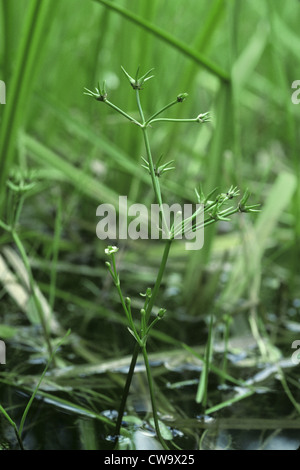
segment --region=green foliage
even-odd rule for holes
[[[130,368],[130,360],[123,361],[147,329],[147,317],[157,319],[167,310],[163,320],[149,331],[149,364],[157,359],[163,343],[168,350],[161,355],[192,358],[204,365],[192,394],[211,415],[223,409],[234,416],[235,406],[256,398],[256,390],[240,378],[252,372],[234,368],[230,362],[231,340],[241,336],[254,338],[258,363],[277,362],[279,357],[289,358],[291,337],[297,338],[296,318],[298,314],[300,223],[299,106],[291,103],[292,81],[300,79],[297,60],[299,47],[298,0],[283,2],[254,0],[250,2],[218,0],[211,1],[83,0],[62,1],[52,0],[3,0],[0,5],[0,79],[6,81],[6,104],[0,106],[0,335],[14,351],[21,351],[25,359],[16,357],[9,368],[1,370],[0,411],[16,432],[25,406],[14,407],[14,390],[43,398],[52,406],[80,417],[78,427],[84,447],[95,447],[99,430],[80,421],[88,418],[102,425],[101,434],[110,434],[116,424],[101,412],[117,407],[124,378],[115,374],[99,378],[98,374],[112,369],[112,362]],[[124,293],[123,302],[128,315],[121,315],[119,291],[109,288],[113,280],[105,268],[105,244],[95,237],[95,206],[104,202],[118,206],[118,195],[127,195],[129,203],[138,201],[148,206],[156,200],[185,203],[208,199],[204,249],[191,253],[175,242],[164,251],[160,243],[121,244],[116,265]],[[153,369],[158,408],[177,418],[178,427],[190,440],[200,439],[201,431],[191,421],[181,424],[188,411],[182,411],[181,386],[177,405],[173,408],[164,395],[166,371]],[[276,369],[283,392],[296,412],[300,411],[296,396],[300,386],[290,370],[279,364]],[[58,351],[39,389],[34,389],[57,342],[71,326],[68,354]],[[216,390],[214,381],[243,388],[224,396]],[[148,116],[142,120],[133,95],[143,87],[142,105]],[[219,367],[214,347],[225,336],[226,351]],[[78,378],[97,369],[96,377],[81,382]],[[146,143],[151,142],[152,166],[145,152]],[[151,298],[137,295],[151,285]],[[84,86],[96,98],[93,102],[83,95]],[[121,428],[121,434],[130,440],[135,433]],[[34,429],[29,413],[24,430]],[[131,317],[144,309],[144,313],[131,324]],[[133,335],[119,335],[128,325]],[[140,136],[146,126],[150,142]],[[249,364],[254,357],[243,347]],[[169,260],[165,269],[160,269],[162,259]],[[231,201],[226,194],[239,191]],[[207,319],[214,317],[213,332]],[[180,376],[177,383],[185,383],[185,377]],[[206,328],[197,329],[199,320]],[[41,361],[43,367],[32,370]],[[122,73],[121,66],[132,75]],[[210,124],[202,124],[209,116]],[[155,79],[150,79],[154,67]]]

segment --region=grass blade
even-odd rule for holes
[[[57,348],[53,351],[42,374],[26,407],[22,416],[19,428],[19,433],[21,437],[26,418],[29,411],[32,403],[37,393],[43,379],[55,355],[57,351],[62,344],[69,335],[70,335],[71,331],[69,329],[68,331],[58,344]]]
[[[45,164],[50,167],[58,169],[69,181],[74,186],[76,190],[81,192],[87,196],[99,202],[102,201],[113,204],[118,208],[119,198],[118,200],[119,195],[114,191],[92,177],[85,173],[80,169],[76,168],[70,163],[58,155],[52,150],[48,148],[43,144],[27,134],[22,134],[22,142],[30,156],[40,164]]]
[[[56,1],[50,3],[48,0],[42,2],[38,0],[30,2],[27,14],[24,23],[24,27],[22,39],[20,43],[13,76],[8,91],[7,103],[4,110],[0,131],[0,209],[2,206],[1,202],[4,196],[7,175],[14,156],[19,127],[23,124],[25,115],[24,111],[27,107],[33,86],[37,68],[43,51],[42,45],[45,45],[45,33],[49,28],[49,22],[54,14],[55,10]]]
[[[234,112],[233,108],[232,91],[231,87],[226,84],[221,84],[218,96],[216,99],[216,108],[215,113],[217,117],[217,121],[216,128],[213,135],[208,161],[207,172],[208,177],[205,186],[207,189],[206,193],[217,187],[222,187],[224,160],[224,154],[225,150],[231,147],[231,142],[233,138],[233,116]],[[199,289],[199,285],[203,274],[203,269],[207,264],[210,256],[212,244],[215,234],[216,226],[214,225],[205,231],[205,239],[203,248],[199,252],[195,252],[187,264],[185,276],[185,286],[184,290],[187,301],[190,305],[189,306],[191,310],[199,309],[199,305],[203,305],[204,301],[203,294]]]
[[[221,80],[225,82],[229,82],[230,78],[227,72],[223,70],[217,65],[205,57],[185,43],[181,41],[174,36],[155,25],[126,9],[107,0],[93,0],[100,3],[113,10],[132,22],[145,29],[178,50],[206,69]]]
[[[219,304],[223,306],[226,305],[233,305],[243,294],[253,275],[261,273],[261,268],[260,264],[262,256],[283,213],[290,204],[297,185],[296,177],[291,173],[285,172],[280,174],[272,187],[262,210],[259,214],[253,229],[247,223],[246,227],[245,238],[246,256],[240,256],[236,263],[230,279],[220,298]]]
[[[24,450],[23,443],[19,432],[16,424],[9,415],[4,408],[3,408],[0,403],[0,413],[4,414],[3,415],[8,421],[14,429],[16,436],[18,442],[21,449],[22,450]]]

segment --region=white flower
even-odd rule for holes
[[[115,253],[119,250],[119,248],[115,246],[108,246],[105,250],[105,254],[109,256]]]

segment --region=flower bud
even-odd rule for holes
[[[178,95],[177,98],[177,102],[182,102],[187,98],[188,94],[186,93],[182,93]]]
[[[157,314],[157,317],[161,319],[162,319],[166,312],[166,309],[162,308],[160,308]]]

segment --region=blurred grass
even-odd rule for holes
[[[7,100],[1,121],[0,140],[0,203],[3,203],[4,191],[9,170],[9,168],[14,158],[15,148],[18,133],[20,128],[25,125],[25,120],[29,106],[29,101],[37,70],[43,51],[43,46],[45,43],[45,30],[46,22],[50,22],[55,13],[55,9],[56,1],[52,2],[50,7],[50,2],[46,1],[42,3],[38,1],[32,1],[28,6],[27,12],[25,9],[25,15],[22,33],[22,39],[19,44],[14,65],[13,74],[6,79],[9,83]],[[10,17],[10,8],[15,8],[14,4],[10,1],[9,6],[3,7],[3,20],[4,24],[6,20],[5,16]],[[6,36],[5,44],[9,43],[10,38],[13,32],[12,30],[5,30]],[[6,56],[4,66],[4,75],[7,75],[7,66],[5,64],[10,62],[10,57]]]
[[[100,202],[117,202],[118,194],[126,194],[141,202],[148,194],[147,176],[139,165],[142,143],[130,125],[125,124],[108,110],[86,99],[82,93],[83,87],[96,85],[97,80],[106,79],[111,99],[134,113],[133,98],[120,72],[121,63],[133,73],[138,64],[143,71],[154,65],[156,78],[143,93],[144,106],[150,113],[181,92],[189,92],[189,98],[181,109],[185,117],[209,109],[213,111],[213,124],[208,130],[194,129],[183,125],[181,129],[170,124],[151,130],[155,154],[166,151],[175,159],[177,170],[164,183],[166,198],[188,200],[193,197],[193,190],[201,181],[207,191],[218,185],[223,190],[231,183],[252,189],[254,199],[264,201],[266,189],[282,171],[289,170],[299,180],[298,136],[297,115],[290,99],[290,82],[298,76],[294,60],[297,38],[297,25],[293,12],[299,5],[295,1],[283,6],[276,2],[244,4],[217,0],[209,4],[190,0],[183,9],[180,1],[169,2],[167,7],[159,2],[132,1],[120,3],[101,0],[83,4],[76,0],[71,11],[68,2],[52,2],[48,16],[49,2],[24,1],[21,11],[16,9],[16,1],[2,2],[2,45],[1,75],[7,82],[8,94],[7,105],[1,107],[1,185],[3,198],[6,177],[14,162],[24,168],[53,168],[71,183],[74,191]],[[185,275],[185,297],[193,300],[201,279],[201,272],[210,263],[212,242],[216,236],[215,229],[208,229],[204,251],[190,256]],[[294,234],[296,251],[299,234],[299,183],[291,200],[291,230]],[[101,175],[92,173],[96,161]],[[16,25],[20,33],[12,34]],[[261,169],[264,164],[264,176],[262,181]]]
[[[112,2],[108,0],[99,0],[82,3],[74,0],[72,10],[68,2],[48,2],[24,1],[19,11],[15,0],[1,2],[2,40],[1,77],[5,78],[8,90],[7,105],[1,107],[1,128],[0,132],[2,207],[5,201],[5,182],[8,173],[18,167],[36,171],[43,183],[32,196],[32,207],[43,212],[43,202],[49,193],[55,207],[56,187],[67,196],[65,200],[74,211],[70,213],[69,224],[76,210],[76,219],[100,252],[101,243],[93,233],[95,220],[85,220],[85,213],[91,214],[102,201],[117,204],[119,195],[127,195],[133,201],[152,203],[153,197],[147,176],[140,165],[142,141],[131,124],[124,123],[109,109],[87,99],[83,94],[84,85],[91,88],[106,78],[110,99],[135,114],[134,98],[121,73],[120,66],[124,65],[133,74],[138,64],[143,71],[154,66],[155,78],[142,95],[144,108],[149,114],[182,92],[189,92],[189,97],[179,110],[183,118],[212,110],[213,123],[205,128],[165,123],[150,130],[155,160],[163,152],[175,160],[176,170],[163,181],[164,198],[172,202],[194,200],[194,189],[201,183],[207,192],[216,186],[225,191],[230,184],[237,184],[243,190],[250,188],[253,200],[263,204],[275,180],[283,173],[294,175],[297,181],[294,192],[289,186],[289,202],[283,211],[290,216],[282,221],[279,213],[272,235],[282,226],[289,231],[295,256],[291,256],[290,268],[296,275],[299,250],[299,160],[298,156],[299,118],[290,99],[290,82],[298,77],[294,59],[298,32],[293,8],[299,7],[296,0],[283,6],[276,2],[267,2],[263,5],[257,0],[249,4],[219,0],[210,3],[190,1],[184,6],[177,0],[168,3],[137,1]],[[215,258],[215,247],[224,245],[223,255],[237,267],[238,245],[235,232],[242,228],[236,217],[233,222],[234,230],[225,224],[226,235],[219,234],[220,229],[210,228],[206,231],[204,248],[198,253],[182,253],[182,294],[190,314],[202,314],[212,305],[218,288],[218,276],[207,278],[206,271]],[[145,249],[154,264],[159,260],[159,250]],[[36,254],[40,242],[47,251],[47,237],[43,233],[39,241],[34,242]],[[226,292],[240,292],[234,285],[235,280],[226,285]],[[269,243],[260,239],[255,242],[265,251]],[[55,233],[55,223],[48,219],[47,227]],[[237,295],[228,295],[226,304],[231,297],[233,306],[238,300]],[[246,222],[250,228],[255,220],[249,216]],[[257,266],[255,273],[260,277],[263,266]],[[56,241],[57,253],[61,244],[67,240]],[[265,221],[272,212],[266,208]],[[177,246],[174,250],[174,261],[178,251]],[[28,221],[24,219],[25,226],[30,229]],[[31,212],[29,198],[27,212]],[[34,243],[31,235],[27,243]],[[271,200],[276,205],[276,194]],[[279,236],[278,248],[282,254]]]

